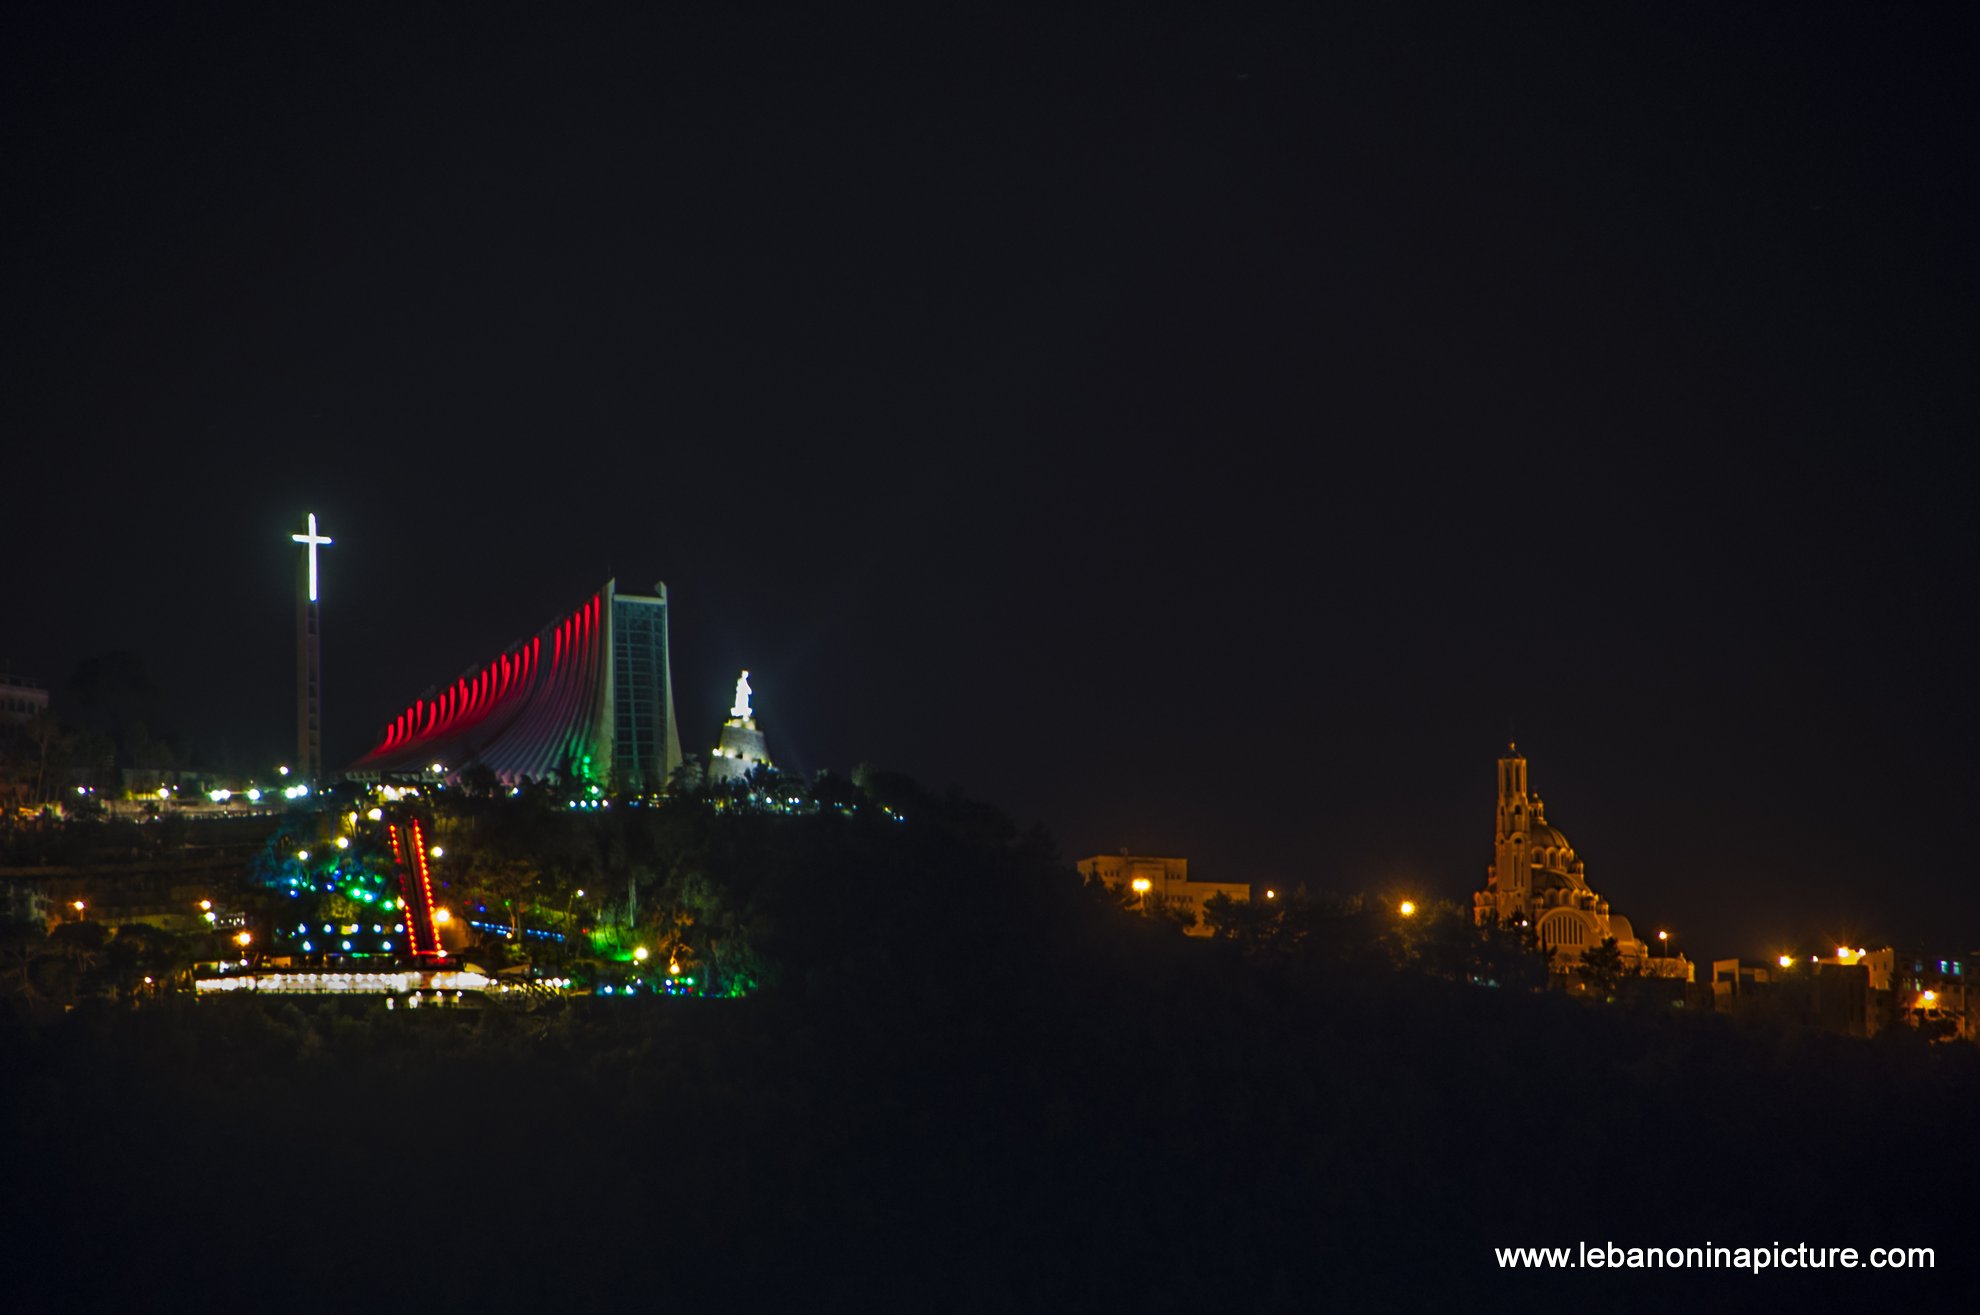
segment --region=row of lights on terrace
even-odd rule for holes
[[[1859,948],[1853,950],[1845,946],[1839,946],[1836,950],[1835,957],[1838,963],[1846,966],[1860,962],[1867,956],[1867,950]],[[1783,953],[1777,960],[1778,966],[1784,970],[1793,968],[1798,961],[1793,955]],[[1819,956],[1810,956],[1810,964],[1820,964]]]

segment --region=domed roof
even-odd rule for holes
[[[1572,847],[1564,835],[1551,825],[1541,822],[1531,826],[1529,830],[1529,842],[1535,851],[1547,848],[1572,850]]]

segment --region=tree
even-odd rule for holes
[[[1478,929],[1472,972],[1473,980],[1478,983],[1532,991],[1545,989],[1553,951],[1541,943],[1528,927],[1501,924],[1495,915],[1490,915]]]
[[[1144,915],[1159,924],[1186,933],[1198,923],[1197,915],[1189,906],[1187,902],[1179,899],[1172,900],[1161,894],[1152,892],[1140,897]]]
[[[59,723],[49,711],[44,709],[34,714],[24,728],[29,741],[35,747],[37,754],[34,802],[38,804],[46,801],[49,778],[48,768],[51,750],[60,745],[64,737]]]
[[[120,999],[143,995],[148,984],[161,989],[192,968],[194,959],[192,946],[187,938],[141,923],[121,926],[107,947],[104,975]]]
[[[0,928],[0,990],[17,1000],[22,1011],[31,1014],[38,1003],[46,998],[40,978],[43,965],[54,957],[42,927],[32,923],[16,923]]]
[[[70,993],[78,997],[94,993],[98,989],[97,970],[103,960],[110,932],[102,923],[94,921],[63,922],[53,928],[48,935],[48,945],[58,956],[63,965],[63,976],[68,979]]]
[[[484,800],[495,798],[499,791],[501,781],[493,770],[477,758],[458,773],[458,782],[461,790],[469,799]]]
[[[1598,946],[1585,950],[1581,956],[1579,971],[1605,999],[1612,999],[1620,988],[1621,981],[1625,974],[1625,965],[1615,937],[1608,937]]]
[[[540,874],[535,863],[526,858],[474,853],[466,857],[465,870],[455,883],[469,897],[478,899],[493,909],[499,907],[510,922],[512,946],[519,947],[523,944],[523,917],[525,908],[534,903],[529,897],[537,890]]]

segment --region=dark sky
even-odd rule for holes
[[[691,746],[713,741],[737,667],[750,666],[772,752],[805,770],[872,760],[1049,824],[1069,855],[1123,846],[1188,855],[1202,877],[1467,897],[1489,861],[1494,757],[1511,733],[1531,755],[1534,784],[1616,908],[1704,956],[1897,937],[1980,943],[1972,624],[1976,103],[1969,36],[1909,7],[1403,6],[1033,19],[932,5],[905,21],[828,5],[709,18],[701,5],[575,16],[558,6],[488,4],[441,15],[344,7],[11,6],[0,34],[5,141],[0,664],[59,684],[80,658],[136,647],[201,745],[272,761],[293,746],[293,532],[310,509],[338,542],[324,554],[329,756],[354,758],[402,704],[585,598],[606,576],[673,589],[676,685]]]

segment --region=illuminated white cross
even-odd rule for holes
[[[307,534],[292,534],[293,541],[306,545],[308,549],[308,600],[313,603],[318,601],[317,545],[330,545],[334,540],[317,534],[316,515],[312,512],[307,515]]]

